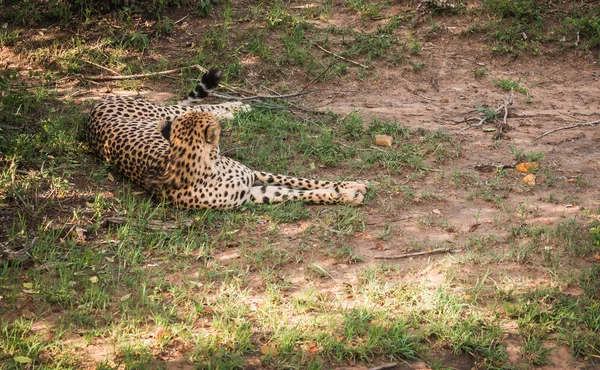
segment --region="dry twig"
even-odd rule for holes
[[[389,363],[374,367],[369,369],[370,370],[383,370],[393,368],[398,366],[398,363],[396,362],[392,362],[394,363]]]
[[[123,217],[107,217],[103,220],[105,224],[111,224],[120,225],[128,223],[135,227],[144,227],[152,230],[171,231],[175,229],[179,229],[185,227],[189,227],[193,225],[193,222],[190,220],[185,220],[181,222],[171,221],[165,221],[149,220],[146,222],[141,222]]]
[[[82,76],[86,79],[92,81],[107,81],[118,80],[133,79],[158,76],[178,73],[185,69],[190,68],[194,68],[204,72],[208,71],[205,68],[199,65],[193,65],[189,66],[180,68],[157,72],[153,72],[140,74],[126,75],[104,76],[103,75],[89,76]],[[107,68],[101,67],[105,69]]]
[[[507,125],[508,107],[510,105],[512,105],[514,98],[514,92],[515,91],[511,90],[508,98],[501,105],[497,107],[494,111],[496,114],[503,110],[504,110],[504,124]],[[470,125],[468,125],[464,128],[458,131],[460,132],[457,133],[461,133],[473,127],[479,127],[485,124],[489,117],[485,116],[479,120],[479,123]],[[465,119],[466,122],[469,119]]]
[[[327,53],[340,59],[353,64],[359,66],[363,68],[368,69],[369,67],[365,65],[352,60],[346,58],[342,56],[332,52],[328,50],[317,44],[315,44],[319,49]]]
[[[579,123],[550,130],[534,138],[534,141],[539,139],[550,134],[561,130],[565,130],[583,126],[596,126],[599,122],[600,124],[600,120],[595,121],[583,123]]]
[[[410,253],[393,256],[375,256],[375,259],[382,259],[386,260],[407,258],[417,256],[435,254],[446,253],[450,253],[455,252],[455,250],[447,248],[441,248],[428,251]]]
[[[93,62],[83,59],[83,62],[87,63],[101,69],[103,69],[113,74],[114,75],[119,75],[119,73],[111,69],[101,65],[94,62]]]

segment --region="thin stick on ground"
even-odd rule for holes
[[[119,73],[111,69],[101,65],[94,62],[89,61],[87,60],[83,60],[84,62],[94,66],[98,68],[103,69],[113,74],[114,75],[119,75]]]
[[[394,363],[389,363],[374,367],[369,369],[370,370],[383,370],[393,368],[398,366],[399,364],[396,362],[392,362]]]
[[[190,220],[185,220],[180,222],[174,221],[168,221],[148,220],[145,222],[139,222],[139,221],[123,217],[106,217],[104,220],[105,226],[110,224],[117,225],[129,224],[132,226],[140,228],[145,228],[153,230],[171,231],[177,229],[193,226],[193,222]]]
[[[499,106],[493,111],[497,114],[504,109],[504,124],[507,125],[508,107],[510,105],[512,105],[514,98],[514,92],[515,91],[511,90],[508,98]],[[473,127],[479,127],[485,124],[489,117],[485,116],[480,119],[479,123],[475,124],[468,125],[459,131],[458,133],[461,133]]]
[[[212,96],[228,100],[241,101],[259,100],[268,99],[283,99],[295,97],[308,94],[308,91],[301,91],[289,94],[279,95],[258,95],[246,97],[238,97],[230,95],[224,94],[215,93],[211,93],[211,97]]]
[[[185,67],[163,71],[138,74],[128,75],[102,76],[104,75],[88,76],[84,76],[85,79],[93,81],[108,81],[119,80],[134,79],[164,75],[173,74],[178,73],[185,69],[190,68],[195,68],[199,69],[203,72],[207,70],[198,65],[192,65],[194,66]]]
[[[386,260],[407,258],[417,256],[434,254],[449,253],[455,252],[455,250],[447,248],[438,248],[440,249],[436,249],[428,251],[417,252],[404,254],[393,256],[376,256],[373,258],[378,259],[384,259]]]
[[[359,66],[363,68],[368,69],[369,67],[365,65],[352,60],[346,58],[342,56],[332,52],[328,50],[317,44],[314,45],[324,52],[325,52],[340,59],[353,64]]]
[[[550,130],[534,138],[534,141],[539,139],[543,137],[558,131],[570,129],[578,127],[589,126],[596,126],[599,122],[600,124],[600,120],[595,121],[583,123],[577,123],[572,125],[560,127],[555,129]]]

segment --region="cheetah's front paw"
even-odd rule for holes
[[[367,185],[359,182],[351,181],[344,181],[340,183],[340,187],[343,189],[354,189],[361,193],[361,194],[365,194],[367,190]]]
[[[347,189],[341,188],[339,192],[340,194],[339,202],[344,203],[358,205],[363,203],[364,197],[364,191],[366,191],[366,186],[363,191],[356,187],[352,188]]]

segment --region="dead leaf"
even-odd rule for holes
[[[533,186],[536,184],[535,179],[535,175],[531,174],[528,174],[523,178],[523,182],[528,185]]]
[[[312,354],[318,352],[319,348],[317,343],[316,343],[313,342],[309,344],[308,352]]]
[[[85,242],[86,240],[86,236],[87,230],[83,228],[79,227],[75,227],[75,229],[74,229],[77,236],[77,241],[81,242]]]
[[[155,339],[158,341],[160,341],[164,335],[165,329],[164,327],[159,327],[156,332],[155,335]]]
[[[474,232],[480,225],[481,224],[478,223],[474,224],[470,226],[468,231],[470,232]]]
[[[99,283],[98,282],[99,280],[98,276],[91,276],[89,279],[89,281],[93,284]]]
[[[516,165],[515,167],[519,172],[526,173],[532,173],[538,170],[539,166],[540,165],[536,162],[524,162]]]
[[[377,146],[386,147],[391,147],[393,139],[391,136],[387,135],[376,135],[375,139],[375,143]]]
[[[440,210],[436,209],[433,209],[432,212],[437,215],[440,215],[441,214]]]
[[[594,260],[596,261],[600,261],[600,254],[595,254],[594,256]]]
[[[203,312],[208,314],[212,314],[214,311],[215,310],[211,307],[209,306],[205,306],[207,307],[204,307]]]
[[[384,248],[384,247],[382,243],[377,243],[375,247],[375,249],[380,250],[378,251],[382,251]]]
[[[115,180],[114,176],[109,172],[107,175],[108,180],[112,182],[116,181]]]
[[[267,343],[263,345],[262,345],[260,349],[261,354],[265,356],[276,356],[278,352],[275,345],[272,343]]]

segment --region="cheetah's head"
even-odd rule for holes
[[[220,138],[221,128],[218,120],[213,113],[190,111],[183,114],[173,121],[171,127],[169,140],[172,147],[185,147],[194,150],[195,146],[197,149],[204,148],[208,149],[218,147]]]

